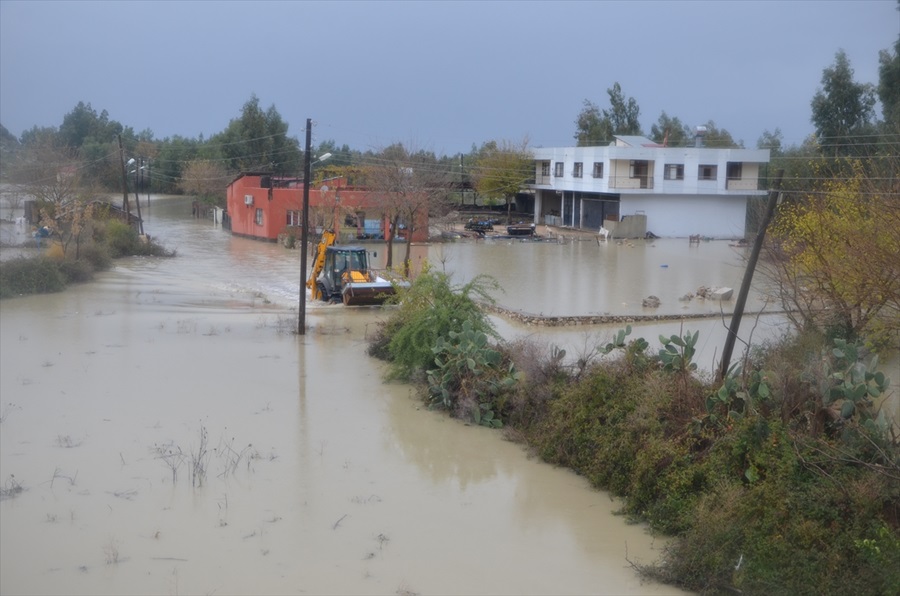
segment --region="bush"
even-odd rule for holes
[[[400,306],[380,329],[369,350],[370,354],[384,358],[390,362],[390,375],[395,378],[408,380],[435,368],[433,348],[440,337],[450,340],[450,332],[461,332],[465,323],[469,322],[472,331],[496,338],[496,333],[487,317],[477,304],[476,298],[492,301],[488,291],[497,287],[496,282],[485,276],[480,276],[461,286],[452,286],[448,274],[435,271],[427,265],[408,289],[395,295]]]
[[[5,298],[22,295],[58,292],[65,288],[65,278],[56,262],[45,257],[37,257],[35,258],[18,258],[0,263],[0,297]]]
[[[74,283],[90,281],[93,277],[94,269],[90,262],[86,260],[65,260],[58,264],[60,272],[67,283]]]
[[[89,243],[81,248],[80,253],[80,258],[90,264],[94,271],[102,271],[107,269],[112,265],[112,260],[108,248],[104,245],[93,243]]]
[[[137,254],[138,248],[140,241],[137,231],[132,227],[122,222],[115,220],[109,220],[106,225],[106,240],[111,258],[117,258]]]

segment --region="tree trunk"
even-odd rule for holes
[[[408,227],[407,231],[406,242],[406,247],[403,268],[404,266],[404,275],[408,280],[410,277],[411,251],[412,235],[413,229]]]
[[[397,215],[391,220],[389,220],[389,228],[387,232],[387,253],[386,268],[391,269],[393,265],[393,243],[395,232],[397,228],[399,220],[399,215]]]

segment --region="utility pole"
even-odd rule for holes
[[[728,371],[735,342],[741,322],[747,298],[755,269],[764,240],[767,228],[774,214],[775,209],[781,197],[781,184],[784,171],[780,169],[777,173],[769,192],[767,207],[760,225],[747,265],[735,306],[731,322],[724,346],[719,374],[719,379],[724,380]]]
[[[126,214],[128,220],[130,220],[130,213],[127,184],[127,177],[124,156],[124,150],[122,144],[121,136],[117,134],[118,145],[120,153],[120,157],[123,191],[123,210]],[[130,221],[125,222],[130,225]]]
[[[143,223],[141,211],[139,192],[138,176],[139,170],[139,161],[135,160],[134,166],[135,168],[135,194],[139,225],[140,234],[143,235],[144,233]]]
[[[303,204],[302,212],[301,245],[301,273],[300,278],[298,331],[298,335],[305,335],[306,293],[307,261],[309,202],[309,198],[311,167],[311,134],[312,120],[308,118],[306,122],[306,131],[304,161]]]

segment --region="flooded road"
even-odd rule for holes
[[[174,259],[125,259],[91,283],[72,287],[61,294],[5,300],[0,305],[0,489],[0,591],[4,594],[297,594],[585,594],[677,594],[672,587],[641,583],[627,561],[655,561],[662,543],[614,513],[620,505],[573,474],[536,461],[498,432],[469,426],[424,408],[406,385],[382,383],[383,365],[365,354],[367,338],[383,315],[379,309],[310,305],[307,336],[294,336],[298,282],[297,252],[231,236],[206,221],[191,220],[184,200],[155,203],[146,228],[179,255]]]

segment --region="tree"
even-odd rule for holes
[[[689,145],[692,141],[692,136],[689,127],[683,124],[678,117],[669,117],[664,110],[659,117],[657,123],[651,126],[650,138],[656,142],[661,144],[665,142],[666,145],[676,147]]]
[[[184,165],[199,157],[201,148],[205,145],[199,140],[176,136],[172,138],[166,138],[158,144],[158,154],[152,165],[152,176],[158,192],[169,193],[178,191],[178,183],[182,176]]]
[[[883,116],[886,127],[895,134],[900,132],[900,36],[895,43],[893,52],[882,50],[879,54],[879,83],[877,91],[882,107]]]
[[[860,136],[872,133],[872,121],[876,99],[873,86],[869,84],[856,83],[853,79],[854,72],[844,51],[836,52],[834,65],[824,69],[821,81],[822,87],[818,89],[811,102],[812,115],[811,119],[823,148],[832,149],[835,157],[852,154],[854,146],[859,146]]]
[[[764,131],[757,141],[757,149],[768,149],[772,158],[782,156],[782,146],[783,134],[777,126],[773,132],[771,132],[767,129]]]
[[[107,111],[103,110],[99,115],[92,107],[90,103],[79,102],[72,111],[65,115],[59,130],[60,141],[70,147],[79,148],[89,139],[93,139],[98,142],[108,143],[118,134],[123,133],[123,126],[115,121],[110,121]]]
[[[636,101],[633,97],[626,99],[617,81],[607,92],[610,98],[610,103],[611,109],[608,111],[604,110],[604,117],[608,119],[612,128],[613,134],[630,135],[641,135],[642,131],[640,126],[639,119],[640,109]]]
[[[583,108],[579,114],[575,122],[576,126],[576,132],[575,137],[578,146],[586,146],[599,145],[603,142],[611,139],[611,134],[609,130],[608,122],[604,120],[600,110],[598,106],[585,98]]]
[[[287,136],[288,125],[282,119],[274,105],[263,111],[260,107],[258,97],[254,94],[243,106],[240,118],[231,120],[226,130],[210,139],[210,143],[219,147],[222,154],[227,160],[227,167],[231,172],[248,171],[271,171],[277,174],[286,174],[299,172],[302,153],[296,138]]]
[[[600,110],[598,106],[585,98],[583,108],[575,121],[576,127],[575,137],[579,146],[591,146],[611,141],[614,135],[638,135],[642,134],[639,122],[640,109],[635,99],[631,98],[626,99],[618,82],[606,90],[610,100],[610,109]]]
[[[900,210],[896,203],[896,190],[877,173],[870,174],[860,159],[849,162],[848,177],[821,179],[811,191],[782,206],[774,222],[767,275],[772,280],[788,316],[798,328],[813,328],[822,331],[835,331],[845,339],[854,339],[862,335],[878,336],[880,332],[895,330],[900,326],[900,268],[896,259],[900,251]],[[820,162],[814,167],[820,171],[826,166]]]
[[[79,157],[77,150],[71,147],[60,145],[55,135],[38,136],[22,150],[11,173],[12,182],[25,194],[32,196],[39,203],[43,203],[54,209],[73,199],[77,196],[82,183],[83,164]]]
[[[511,205],[516,195],[528,181],[534,178],[534,160],[532,152],[528,148],[528,138],[518,143],[503,141],[499,144],[492,142],[485,144],[475,165],[474,169],[475,189],[481,194],[488,197],[502,199],[506,202],[507,212],[507,224],[511,223]]]
[[[201,200],[224,207],[225,195],[225,190],[230,178],[229,174],[221,162],[208,160],[196,159],[189,162],[182,172],[182,177],[180,181],[180,187],[183,192],[198,196]]]
[[[399,142],[384,149],[378,154],[370,158],[369,183],[390,225],[387,236],[388,267],[392,266],[392,256],[393,240],[402,225],[406,225],[406,253],[404,259],[404,274],[409,278],[412,237],[415,231],[427,218],[431,210],[436,210],[446,204],[450,186],[450,173],[438,165],[432,153],[421,151],[411,152]]]
[[[19,140],[0,123],[0,179],[5,179],[8,174],[10,164],[15,157],[17,152],[20,148]]]
[[[702,126],[706,129],[703,139],[704,147],[725,148],[743,148],[743,141],[736,142],[727,130],[718,128],[713,120],[710,120]]]

